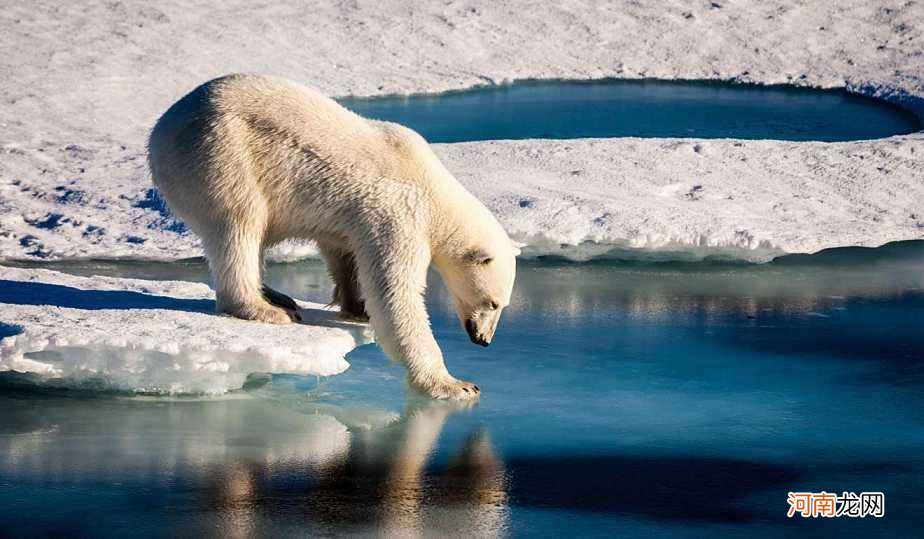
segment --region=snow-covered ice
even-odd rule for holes
[[[437,91],[534,78],[621,78],[706,79],[843,88],[893,101],[921,115],[924,107],[924,3],[893,2],[620,2],[602,3],[567,0],[539,4],[508,0],[405,4],[396,0],[321,3],[307,10],[293,1],[256,5],[246,2],[91,2],[38,2],[7,6],[0,15],[0,182],[0,258],[50,258],[78,256],[176,258],[200,255],[197,239],[171,219],[151,188],[145,165],[144,139],[160,112],[202,81],[231,72],[273,73],[315,86],[331,95],[374,95]],[[685,257],[715,253],[761,261],[781,252],[807,252],[843,245],[876,246],[886,241],[924,238],[924,138],[920,133],[877,141],[833,144],[642,139],[486,142],[438,146],[437,151],[465,184],[495,212],[530,254],[550,252],[583,258],[617,249],[655,249]],[[314,253],[310,247],[287,245],[275,252],[277,258],[290,259]]]
[[[250,373],[290,373],[325,376],[340,373],[349,367],[344,356],[354,348],[371,340],[367,325],[340,321],[332,310],[317,304],[300,302],[303,323],[280,326],[244,321],[214,314],[213,292],[205,284],[176,281],[152,281],[103,277],[79,277],[48,270],[0,267],[0,370],[34,374],[40,382],[152,393],[197,393],[216,394],[241,387]]]
[[[890,241],[924,238],[924,151],[894,138],[875,141],[836,144],[808,142],[617,138],[606,139],[502,141],[441,145],[439,151],[448,167],[491,208],[514,238],[527,245],[526,255],[552,253],[576,259],[603,256],[689,258],[716,256],[762,262],[784,253],[809,253],[836,246],[878,246]]]

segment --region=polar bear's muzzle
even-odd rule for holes
[[[487,311],[476,311],[471,317],[464,319],[464,327],[470,338],[473,343],[483,346],[487,346],[491,343],[499,321],[501,313],[501,309]]]

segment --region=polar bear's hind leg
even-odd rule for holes
[[[216,290],[217,311],[239,318],[276,324],[285,324],[295,321],[295,312],[289,313],[283,308],[272,304],[264,297],[261,279],[261,238],[260,229],[251,222],[224,222],[216,240],[203,242],[207,245],[207,255]]]
[[[329,273],[335,284],[331,305],[339,305],[342,318],[351,320],[368,321],[369,318],[365,308],[365,303],[361,295],[354,256],[350,252],[322,245],[321,252],[327,265]]]

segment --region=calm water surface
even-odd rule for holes
[[[344,98],[341,103],[364,116],[401,123],[418,130],[429,142],[456,142],[499,139],[621,137],[774,139],[800,141],[841,141],[879,138],[918,131],[922,128],[914,115],[882,101],[847,93],[842,90],[823,90],[782,86],[764,86],[708,82],[610,79],[597,81],[533,81],[439,94],[388,97],[367,99]]]
[[[141,398],[48,392],[6,386],[0,394],[0,528],[6,534],[233,535],[269,534],[287,536],[421,532],[432,535],[645,536],[915,536],[924,523],[924,245],[918,241],[875,250],[848,250],[810,257],[791,257],[763,266],[521,263],[515,295],[493,345],[486,350],[470,344],[456,321],[443,288],[435,280],[429,295],[433,324],[452,371],[484,388],[482,402],[469,409],[414,398],[405,392],[403,368],[389,363],[373,344],[350,354],[351,370],[327,380],[276,375],[269,384],[220,399]],[[787,520],[787,491],[884,491],[885,519]],[[76,273],[204,280],[204,265],[71,262],[58,266]],[[327,300],[331,287],[320,263],[272,265],[269,279],[279,288],[312,300]]]

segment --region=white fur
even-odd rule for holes
[[[516,248],[491,213],[453,178],[419,135],[401,125],[364,119],[317,92],[280,78],[232,75],[203,84],[171,107],[158,121],[148,142],[152,177],[173,211],[201,236],[214,278],[219,310],[241,318],[287,324],[292,314],[265,299],[261,290],[262,253],[268,247],[291,237],[316,240],[337,286],[334,299],[346,317],[362,317],[367,311],[379,344],[390,357],[407,364],[410,383],[437,398],[475,399],[479,388],[451,377],[430,329],[423,298],[427,269],[432,262],[454,297],[459,316],[475,342],[490,343],[503,307],[508,304],[514,280]]]

